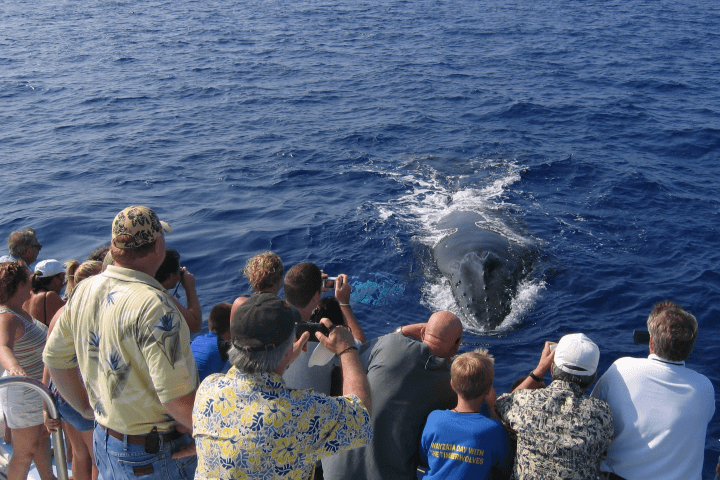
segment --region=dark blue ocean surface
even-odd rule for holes
[[[646,356],[646,348],[632,344],[632,330],[641,329],[654,302],[673,298],[698,316],[701,334],[688,366],[707,375],[720,390],[719,353],[713,339],[720,337],[720,255],[718,229],[720,206],[720,6],[708,0],[668,1],[374,1],[51,1],[7,2],[0,5],[0,238],[23,226],[35,227],[44,246],[39,258],[82,259],[98,245],[109,242],[111,219],[128,204],[148,204],[175,228],[167,238],[196,278],[205,314],[215,304],[249,292],[240,270],[249,256],[273,249],[288,266],[307,259],[331,274],[352,274],[356,286],[380,285],[353,305],[370,338],[406,324],[425,320],[433,310],[456,307],[448,286],[432,261],[431,248],[443,236],[434,223],[453,210],[481,212],[485,226],[517,240],[538,243],[541,255],[513,302],[513,310],[499,332],[487,333],[468,322],[464,349],[486,345],[496,357],[496,388],[500,393],[534,366],[544,341],[583,331],[601,346],[601,372],[620,356]],[[720,449],[720,421],[716,415],[708,431],[704,478],[712,478]]]

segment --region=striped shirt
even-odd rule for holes
[[[16,316],[21,322],[23,330],[23,335],[14,342],[13,352],[19,363],[29,378],[42,381],[43,371],[44,363],[43,365],[42,354],[46,341],[47,331],[47,327],[37,320],[33,318],[31,322],[26,319],[9,308],[4,307],[0,309],[0,313],[10,313]]]

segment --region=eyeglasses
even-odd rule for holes
[[[38,243],[34,244],[31,244],[30,246],[38,249],[36,250],[39,252],[40,252],[42,248],[42,245]]]

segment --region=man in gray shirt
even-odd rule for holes
[[[427,416],[434,410],[453,408],[457,402],[457,397],[450,385],[450,362],[457,352],[462,338],[462,324],[456,316],[449,312],[441,311],[432,315],[427,323],[404,326],[370,343],[368,375],[372,396],[373,411],[372,422],[374,434],[371,444],[323,460],[324,479],[329,480],[347,479],[352,480],[415,480],[417,467],[420,461],[419,452],[419,442]]]

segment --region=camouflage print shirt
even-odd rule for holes
[[[546,389],[522,390],[501,396],[497,401],[496,407],[501,419],[517,432],[517,453],[512,479],[549,479],[584,480],[596,478],[599,465],[610,444],[613,433],[613,415],[607,403],[594,398],[585,397],[577,384],[555,380]]]
[[[89,278],[78,284],[57,322],[48,340],[43,357],[49,368],[68,369],[79,366],[96,419],[101,424],[124,434],[147,434],[154,425],[161,431],[170,429],[176,423],[162,404],[185,395],[196,389],[198,383],[196,366],[190,348],[188,326],[167,292],[155,279],[141,272],[111,265],[103,274]]]

